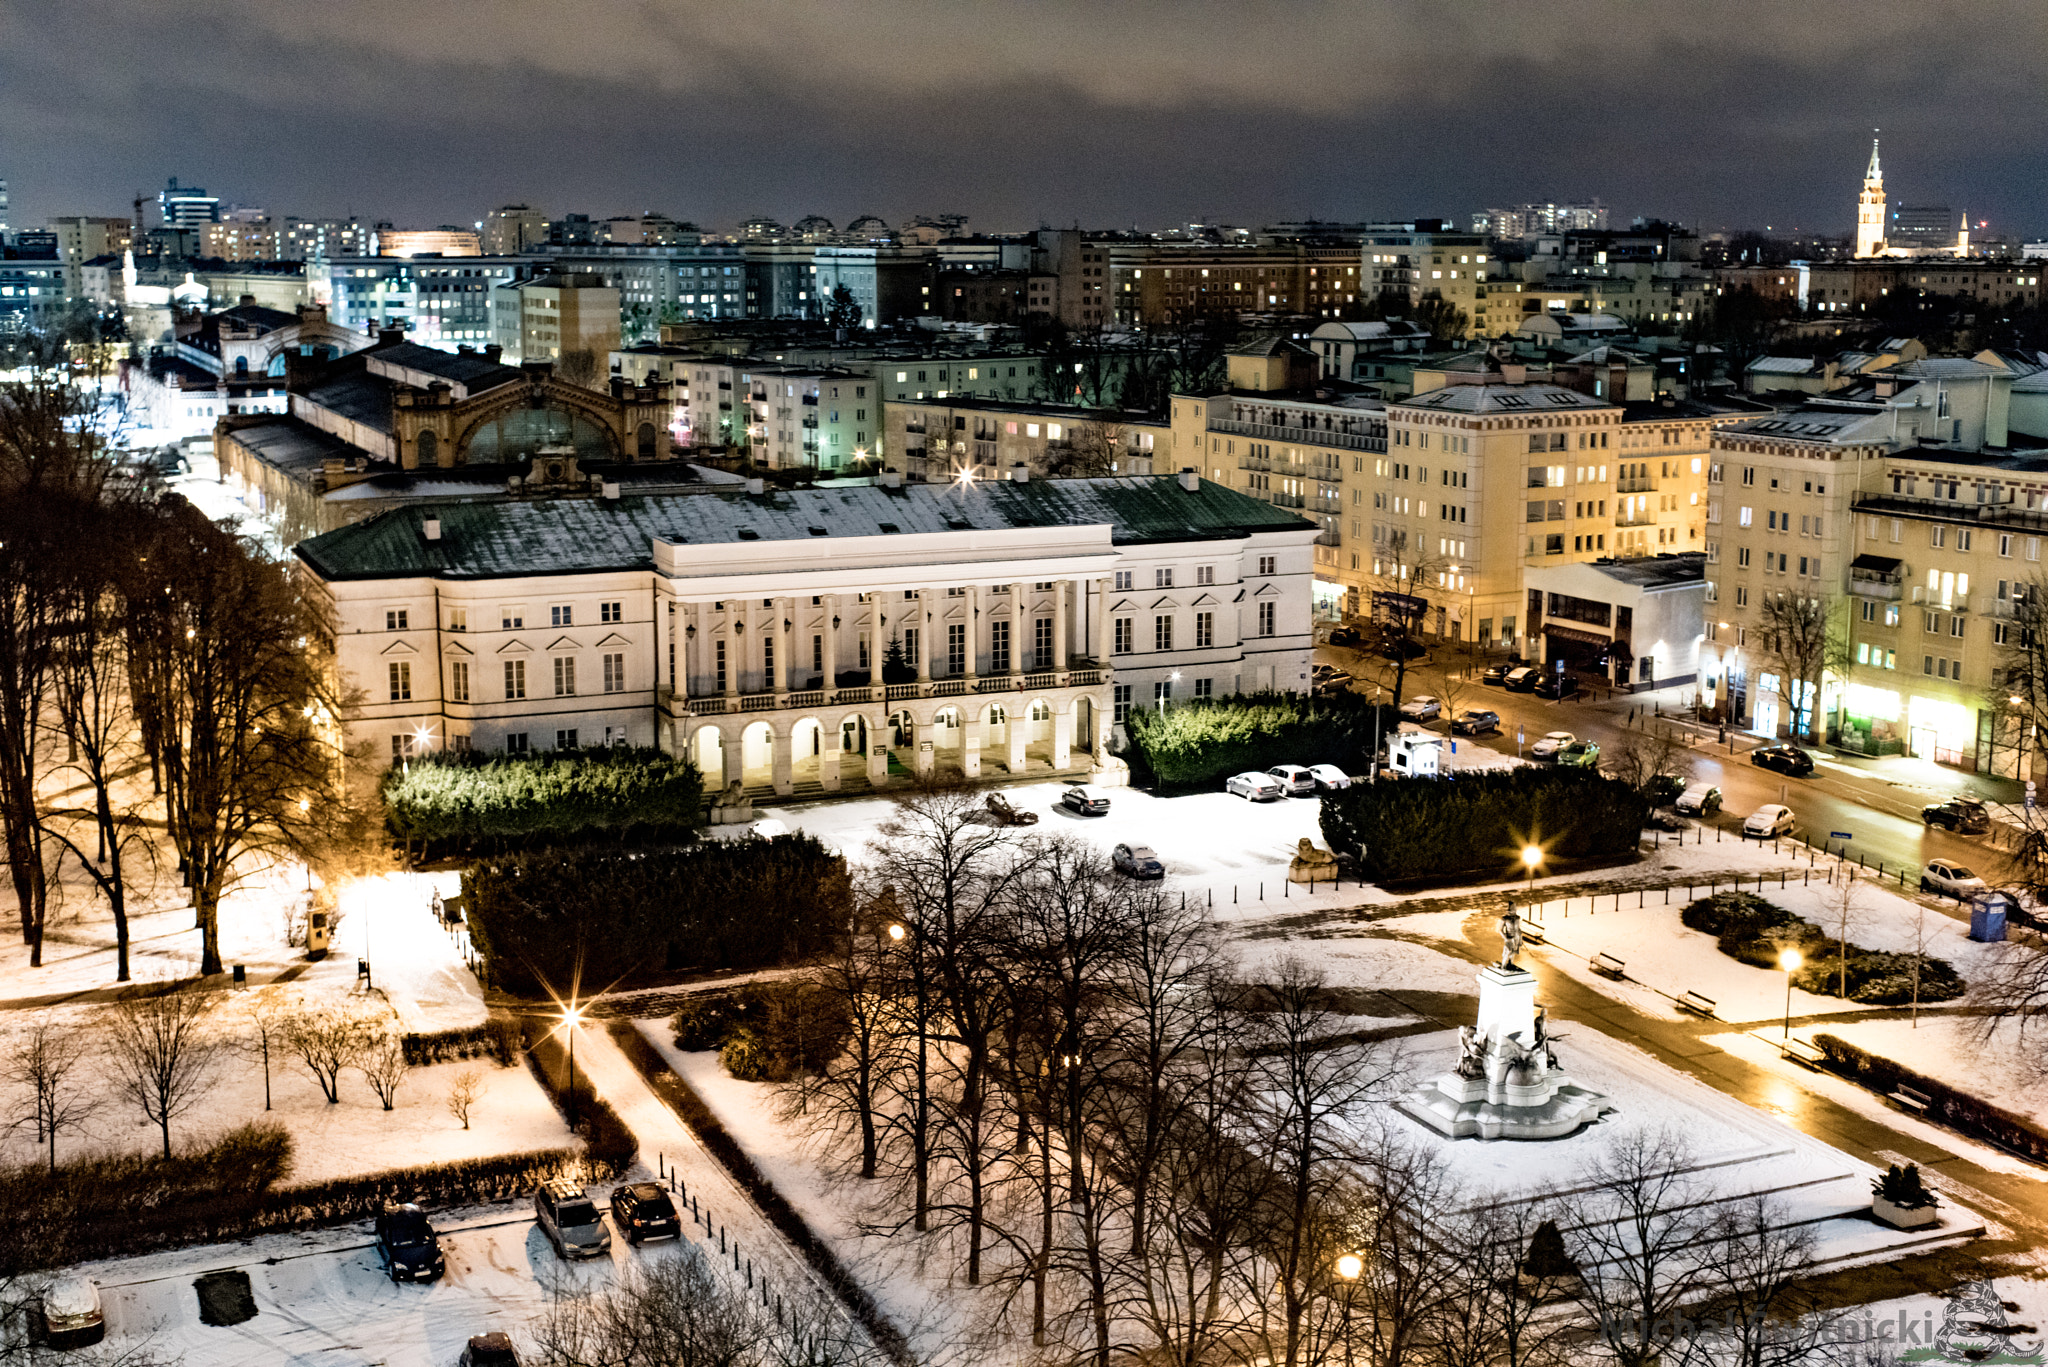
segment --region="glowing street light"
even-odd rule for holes
[[[1803,957],[1799,950],[1788,947],[1781,951],[1779,958],[1779,965],[1786,975],[1786,1001],[1784,1023],[1784,1039],[1789,1040],[1790,1001],[1792,989],[1792,975],[1803,964]]]
[[[574,1050],[575,1031],[583,1019],[582,1009],[573,1002],[564,1009],[563,1021],[568,1038],[568,1064],[569,1074],[568,1121],[572,1133],[577,1123],[577,1098]]]
[[[895,942],[900,942],[905,938],[905,927],[898,923],[891,923],[887,929],[888,937]]]
[[[1532,843],[1524,845],[1520,856],[1527,872],[1527,895],[1533,901],[1533,876],[1543,857],[1543,850],[1538,846]]]
[[[1362,1274],[1363,1266],[1362,1260],[1358,1255],[1347,1253],[1337,1259],[1335,1265],[1337,1275],[1348,1281],[1354,1281]]]

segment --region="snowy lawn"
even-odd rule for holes
[[[2042,1060],[2038,1047],[2020,1047],[2007,1030],[1986,1041],[1979,1035],[1979,1018],[1923,1013],[1916,1028],[1910,1019],[1849,1022],[1816,1026],[1860,1047],[1992,1103],[2048,1126],[2048,1064]]]
[[[269,1118],[283,1125],[294,1138],[293,1183],[573,1143],[562,1117],[523,1063],[503,1069],[487,1057],[410,1069],[396,1092],[394,1111],[384,1111],[361,1072],[350,1069],[340,1076],[340,1103],[330,1104],[305,1066],[274,1043],[269,1071],[272,1110],[264,1111],[264,1064],[255,1049],[251,1015],[260,1002],[341,1004],[336,997],[301,992],[294,986],[214,993],[211,1033],[227,1044],[215,1057],[201,1101],[171,1125],[174,1144],[200,1144],[240,1124]],[[92,1050],[80,1070],[78,1087],[98,1095],[99,1103],[77,1131],[58,1135],[59,1161],[92,1151],[149,1152],[160,1146],[161,1134],[119,1090],[113,1061],[103,1051],[93,1018],[104,1008],[71,1005],[44,1013],[0,1012],[0,1054],[40,1017],[83,1033]],[[458,1073],[476,1070],[484,1087],[465,1131],[445,1105]],[[45,1156],[28,1126],[0,1131],[0,1162],[31,1163]],[[374,1021],[397,1023],[391,1007],[373,995],[355,997],[352,1006]],[[0,1114],[25,1115],[22,1090],[0,1081]]]

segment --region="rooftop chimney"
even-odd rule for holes
[[[1525,364],[1513,363],[1503,363],[1500,367],[1501,382],[1508,385],[1524,385],[1527,380],[1528,369]]]
[[[881,487],[893,489],[902,487],[903,479],[902,474],[893,467],[885,467],[881,473],[880,480]]]
[[[1183,467],[1178,475],[1180,486],[1185,490],[1191,492],[1199,491],[1201,481],[1200,477],[1192,467]]]
[[[441,539],[442,531],[441,523],[438,516],[429,515],[422,520],[421,528],[424,539],[429,542],[436,542]]]
[[[1029,468],[1024,462],[1016,462],[1011,468],[1009,477],[1012,482],[1023,484],[1029,482]]]
[[[621,487],[618,482],[607,480],[602,483],[601,492],[603,499],[610,501],[618,501],[621,495]]]
[[[751,495],[761,495],[765,493],[765,479],[760,477],[750,477],[746,482],[747,492]]]

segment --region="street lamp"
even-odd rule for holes
[[[582,1009],[573,1003],[565,1009],[563,1019],[568,1041],[568,1120],[572,1133],[577,1123],[577,1099],[574,1051],[575,1032],[583,1018]]]
[[[1784,1038],[1789,1041],[1790,1000],[1792,989],[1792,974],[1802,965],[1803,957],[1799,950],[1789,947],[1781,951],[1779,958],[1779,965],[1786,975],[1786,999],[1784,1023]]]
[[[1338,1277],[1347,1283],[1354,1283],[1363,1273],[1363,1259],[1355,1253],[1345,1253],[1335,1260],[1334,1269]],[[1342,1332],[1346,1367],[1351,1367],[1351,1344],[1349,1324],[1352,1296],[1352,1288],[1348,1285],[1344,1288],[1342,1300]]]
[[[887,934],[891,941],[900,943],[905,937],[905,928],[899,923],[891,923],[887,928]]]
[[[1536,870],[1542,860],[1543,853],[1540,847],[1532,843],[1524,845],[1520,856],[1527,872],[1527,896],[1533,902],[1533,878]]]

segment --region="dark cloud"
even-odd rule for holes
[[[640,0],[224,0],[199,6],[164,0],[0,0],[0,175],[11,180],[17,224],[64,212],[116,212],[172,175],[277,213],[357,213],[412,224],[471,221],[507,198],[604,215],[649,207],[723,226],[747,215],[967,213],[981,227],[1163,225],[1204,215],[1229,221],[1454,214],[1534,196],[1599,196],[1623,213],[1659,213],[1711,225],[1767,223],[1846,232],[1871,125],[1883,125],[1888,185],[1895,200],[1946,202],[2018,234],[2048,230],[2048,157],[2042,89],[2048,6],[2017,0],[1951,7],[1872,0],[1662,5],[1603,0],[1166,3],[772,0],[716,5]]]

